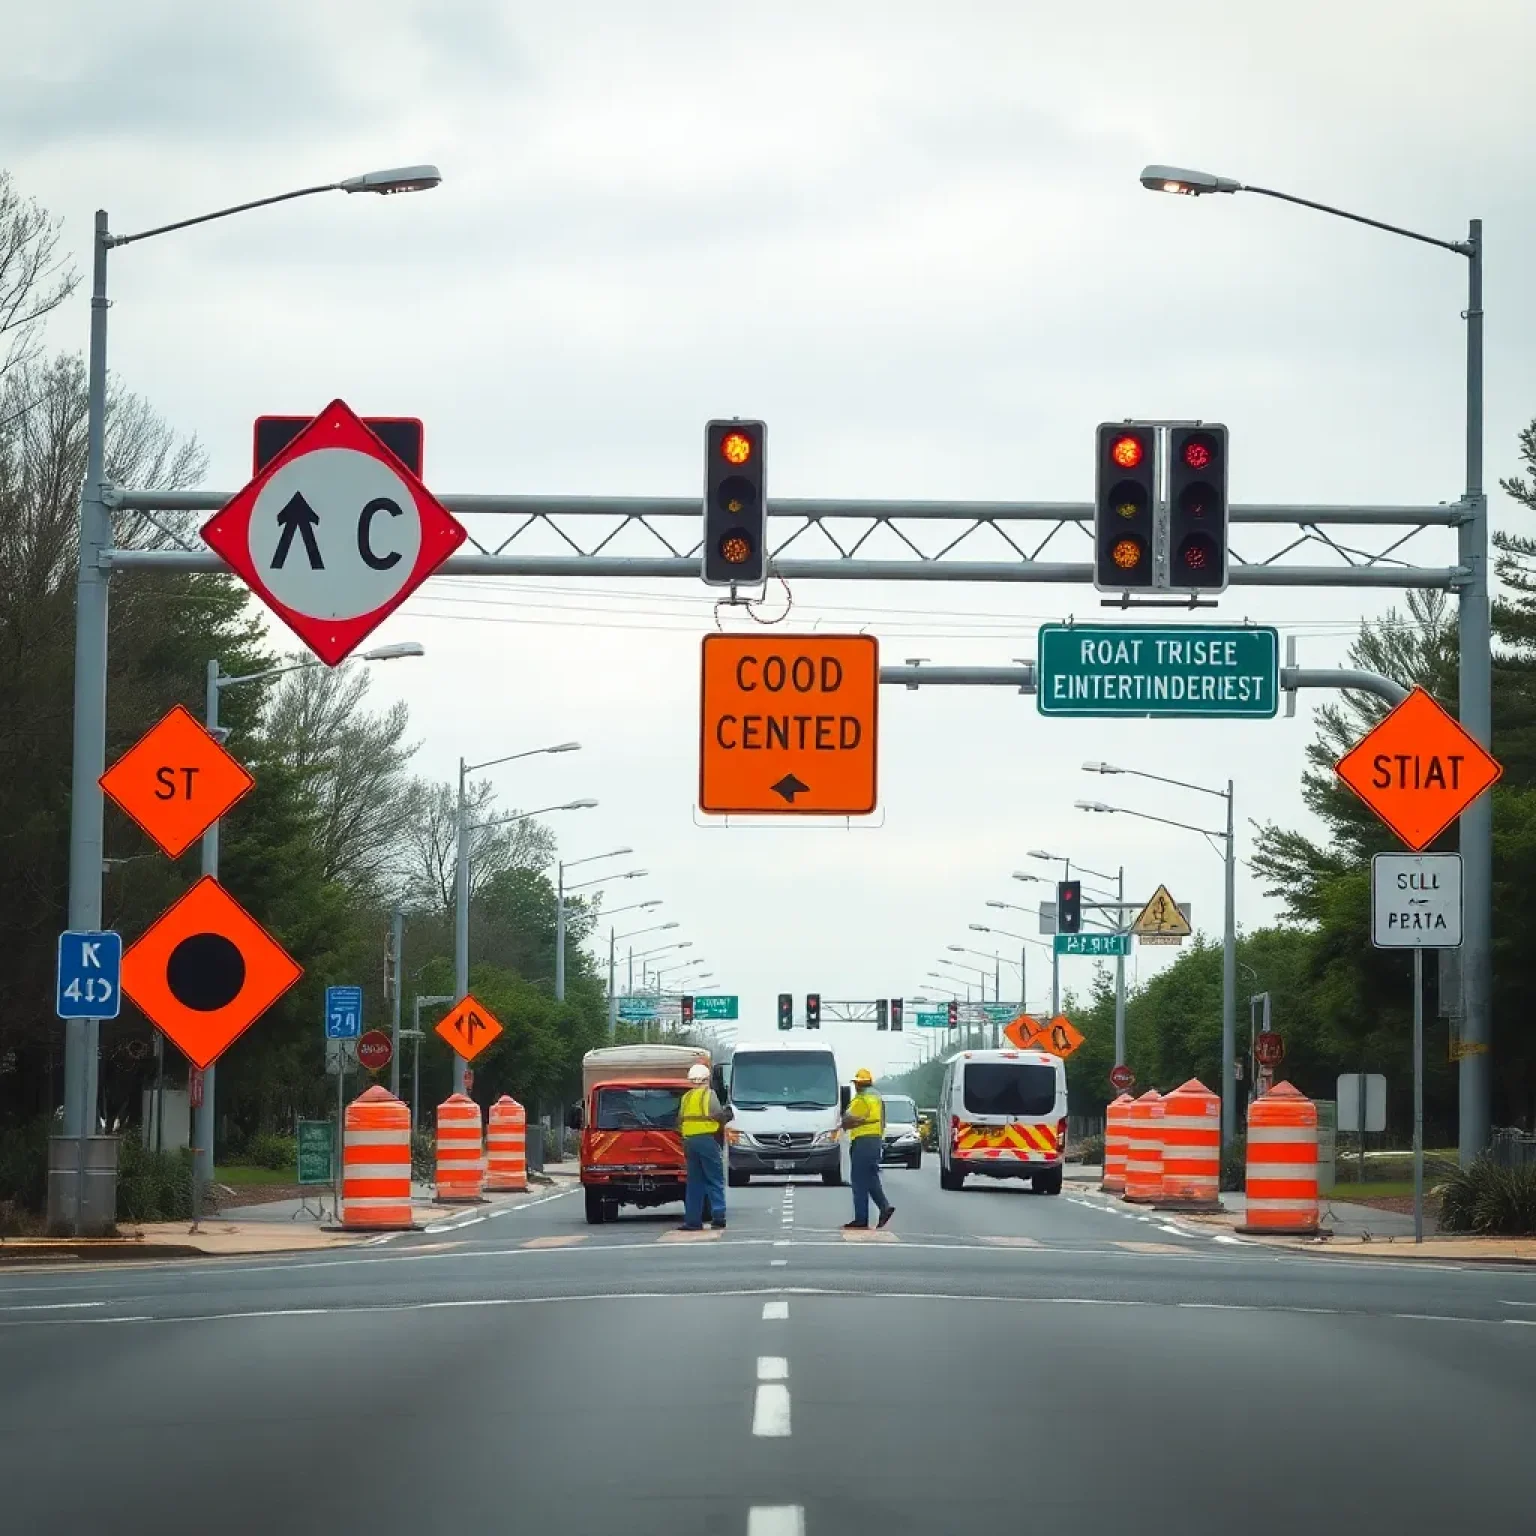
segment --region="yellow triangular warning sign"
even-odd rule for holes
[[[1166,885],[1159,885],[1158,889],[1142,910],[1132,926],[1132,932],[1138,936],[1189,936],[1192,931],[1190,923],[1179,909]]]

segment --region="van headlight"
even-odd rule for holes
[[[729,1145],[740,1145],[747,1140],[745,1133],[739,1130],[727,1128],[726,1133],[726,1140]]]
[[[817,1133],[812,1144],[816,1146],[823,1146],[836,1143],[840,1137],[840,1131],[835,1128]]]

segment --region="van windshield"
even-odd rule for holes
[[[733,1057],[730,1090],[731,1102],[742,1109],[781,1108],[810,1109],[831,1108],[839,1102],[837,1074],[833,1057],[826,1051],[781,1051],[754,1055],[737,1054]]]
[[[599,1090],[593,1128],[604,1130],[642,1129],[676,1129],[682,1088],[646,1087],[612,1087]]]
[[[964,1074],[964,1104],[967,1111],[975,1114],[1024,1118],[1042,1118],[1050,1115],[1055,1107],[1057,1083],[1056,1069],[1045,1064],[1004,1062],[998,1063],[972,1062],[966,1064]]]

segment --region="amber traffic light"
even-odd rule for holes
[[[1101,424],[1097,430],[1094,523],[1094,585],[1099,591],[1116,592],[1149,587],[1153,584],[1153,529],[1157,487],[1158,433],[1152,425],[1122,422]]]
[[[760,421],[714,420],[706,425],[702,560],[702,578],[706,584],[718,586],[759,586],[765,581],[767,572],[767,511],[765,477],[765,425]]]

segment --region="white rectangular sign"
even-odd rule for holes
[[[1360,1122],[1361,1104],[1361,1074],[1339,1074],[1337,1082],[1337,1130],[1358,1134],[1362,1129]],[[1386,1124],[1386,1077],[1381,1074],[1364,1074],[1364,1132],[1383,1132]]]
[[[1375,947],[1410,948],[1459,948],[1462,943],[1462,859],[1457,853],[1378,853],[1372,859],[1372,934]]]

